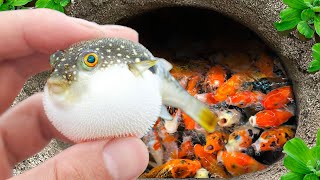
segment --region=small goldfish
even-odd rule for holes
[[[211,92],[215,90],[224,83],[224,82],[226,78],[226,72],[223,68],[222,66],[218,65],[211,67],[208,72],[205,81],[204,85],[204,89],[206,89],[206,91]]]
[[[197,75],[195,76],[193,76],[189,79],[186,89],[190,95],[195,96],[193,95],[197,94],[200,89],[200,84],[201,76]]]
[[[294,137],[294,128],[291,126],[282,126],[274,128],[267,130],[266,130],[262,133],[257,141],[253,144],[252,145],[252,146],[257,154],[258,153],[265,151],[272,151],[281,149],[285,143],[289,140]]]
[[[196,94],[197,95],[193,96],[202,102],[208,104],[206,105],[210,105],[218,103],[215,99],[215,93],[212,93],[208,92],[210,93]]]
[[[174,113],[173,117],[174,116],[173,120],[165,120],[165,122],[164,126],[168,134],[169,133],[175,133],[177,130],[182,118],[181,116],[181,112],[182,113],[180,109],[179,109]]]
[[[195,127],[195,122],[191,117],[184,113],[182,113],[182,118],[184,122],[185,126],[185,129],[188,130],[193,130]]]
[[[266,168],[266,166],[258,162],[253,158],[246,154],[239,152],[234,152],[220,151],[218,154],[217,158],[218,162],[222,162],[229,173],[234,176],[238,176],[246,173],[250,173],[262,170]]]
[[[264,74],[268,77],[273,77],[274,74],[273,71],[274,64],[272,58],[265,53],[263,53],[259,55],[257,60],[254,65]]]
[[[247,74],[243,73],[237,73],[239,74],[235,74],[229,79],[225,82],[218,88],[214,97],[214,99],[218,102],[224,101],[225,100],[230,96],[232,96],[236,94],[237,92],[241,87],[244,82],[248,81],[248,77]]]
[[[259,112],[255,115],[250,117],[249,120],[250,124],[254,127],[266,128],[275,127],[276,127],[288,121],[294,114],[290,111],[283,109],[273,109],[271,110],[264,110]]]
[[[244,126],[246,127],[242,127],[236,130],[232,133],[229,136],[228,142],[225,147],[228,152],[242,152],[248,148],[249,147],[250,147],[253,142],[254,137],[257,136],[260,132],[261,131],[257,129],[252,127],[248,127]]]
[[[266,95],[258,91],[241,91],[243,92],[239,92],[234,95],[227,98],[226,101],[227,104],[235,106],[242,108],[253,107],[257,106],[261,106],[261,102],[265,96]]]
[[[191,137],[187,136],[185,137],[183,137],[183,141],[179,149],[178,153],[178,157],[179,159],[186,158],[191,159],[194,154],[192,139]]]
[[[180,159],[172,159],[174,160],[170,160],[166,163],[161,166],[156,167],[152,169],[147,173],[142,174],[139,178],[191,178],[195,176],[197,171],[201,168],[201,166],[200,162],[196,160]]]
[[[220,56],[220,58],[216,58],[216,62],[223,65],[227,67],[232,71],[237,73],[240,72],[244,72],[250,69],[252,63],[249,55],[246,54],[241,52],[232,52],[232,53]]]
[[[242,113],[235,109],[219,109],[214,111],[217,115],[219,120],[218,123],[219,126],[222,127],[231,127],[240,122],[240,121],[242,117]]]
[[[225,144],[227,143],[228,139],[228,134],[223,132],[216,131],[206,136],[206,146],[205,144],[204,149],[207,153],[216,154],[217,154],[218,151],[226,149],[225,148]]]
[[[290,86],[283,86],[285,87],[278,88],[272,91],[266,95],[262,102],[263,105],[265,109],[277,109],[285,107],[286,104],[293,100],[292,97],[293,99],[292,91]]]
[[[163,164],[163,148],[161,142],[161,140],[157,132],[158,131],[150,130],[147,135],[142,138],[142,139],[146,144],[150,153],[155,161],[156,164],[152,164],[153,167],[158,166]]]
[[[196,144],[194,147],[194,151],[195,155],[200,162],[203,168],[207,169],[210,172],[211,176],[215,177],[224,178],[228,178],[229,176],[225,171],[223,167],[217,163],[216,155],[214,155],[205,151],[203,146]]]

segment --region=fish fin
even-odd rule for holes
[[[158,61],[156,60],[146,60],[142,61],[134,63],[128,64],[129,70],[136,76],[141,76],[143,72],[154,66],[155,66]]]
[[[212,112],[210,111],[209,107],[189,94],[186,90],[181,87],[178,82],[172,78],[164,78],[163,81],[162,92],[163,104],[177,108],[179,108],[183,111],[207,131],[209,132],[209,133],[214,131],[217,124],[218,120],[217,116]]]
[[[166,106],[164,105],[162,105],[160,115],[161,118],[167,121],[172,121],[173,119],[173,118],[169,113],[167,110]]]
[[[163,65],[165,69],[165,70],[170,71],[173,67],[173,65],[169,62],[166,60],[162,58],[159,58],[155,57],[155,59],[163,63]]]

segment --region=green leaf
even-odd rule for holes
[[[314,18],[314,24],[315,30],[318,35],[320,35],[320,17],[316,15]]]
[[[53,9],[64,13],[64,9],[60,4],[56,4],[51,8]]]
[[[289,156],[286,156],[284,159],[284,165],[287,169],[297,173],[303,174],[307,174],[311,172],[311,170],[305,165],[307,164],[297,162],[296,160]]]
[[[293,29],[301,20],[301,14],[302,10],[299,10],[291,8],[287,8],[280,12],[280,15],[281,21],[274,24],[275,28],[279,31],[284,31]]]
[[[298,138],[293,138],[286,143],[283,148],[284,149],[283,152],[285,153],[296,161],[296,162],[301,164],[301,166],[306,165],[310,160],[312,165],[315,165],[315,160],[312,155],[311,151],[307,146],[302,139]]]
[[[315,44],[312,48],[312,56],[314,59],[311,63],[311,64],[308,69],[309,72],[315,72],[319,70],[320,70],[320,43]],[[318,141],[319,134],[318,134],[317,139],[317,146],[319,142],[318,143],[319,139]],[[319,131],[317,132],[319,133]]]
[[[300,21],[297,26],[298,31],[307,38],[309,38],[309,39],[313,37],[314,34],[314,30],[310,27],[306,21]]]
[[[316,146],[320,146],[320,129],[318,129],[317,133]],[[317,52],[319,56],[317,57],[320,57],[320,47],[318,48],[314,47],[317,49],[312,51],[319,51]],[[320,45],[316,45],[319,46],[320,46]],[[319,159],[320,161],[320,158]]]
[[[301,12],[301,19],[305,21],[307,21],[314,18],[315,14],[315,13],[312,9],[308,8],[310,9],[306,9]]]
[[[320,6],[314,6],[316,7],[312,7],[312,10],[315,12],[320,12]]]
[[[60,0],[60,5],[63,7],[67,6],[70,2],[70,0]]]
[[[312,173],[313,174],[308,174],[304,176],[303,180],[319,180],[317,175],[316,175]]]
[[[287,174],[281,176],[281,180],[303,180],[304,174],[302,174],[291,172],[290,172],[286,173]]]
[[[22,6],[32,1],[33,0],[14,0],[12,4],[10,5],[17,6]]]
[[[56,3],[52,0],[38,0],[35,5],[37,8],[50,8],[54,6],[55,4]]]
[[[299,9],[304,9],[308,8],[308,7],[304,1],[305,0],[283,0],[284,4],[285,4],[292,8]]]
[[[0,0],[0,6],[3,4],[3,0]]]
[[[15,8],[15,7],[11,5],[7,2],[7,3],[2,4],[0,7],[0,11],[14,10]]]

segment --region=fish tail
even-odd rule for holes
[[[210,111],[209,107],[189,94],[186,90],[181,87],[179,83],[175,81],[172,76],[172,78],[168,79],[164,79],[162,88],[162,92],[163,102],[165,105],[172,106],[178,108],[179,108],[183,111],[201,126],[207,131],[212,133],[215,129],[218,119],[216,115],[212,112]]]

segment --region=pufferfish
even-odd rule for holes
[[[76,142],[98,139],[109,137],[132,136],[142,137],[150,130],[159,117],[169,121],[173,119],[167,110],[166,105],[181,109],[200,125],[209,132],[213,132],[217,123],[217,117],[211,112],[207,106],[187,93],[169,72],[172,68],[172,65],[164,59],[155,57],[142,45],[131,41],[119,38],[101,38],[77,43],[62,51],[60,50],[50,56],[50,63],[52,67],[52,72],[45,85],[43,101],[45,111],[49,119],[52,123],[63,135]]]

